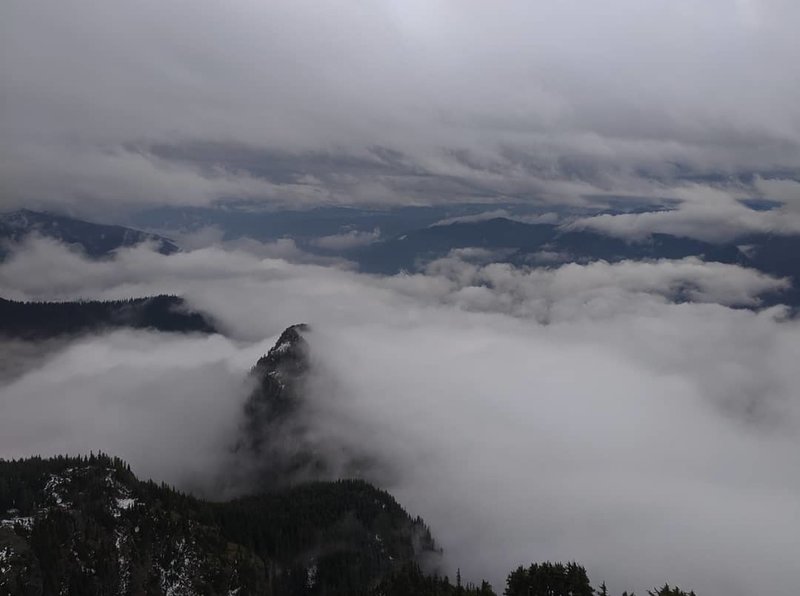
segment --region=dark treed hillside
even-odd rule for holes
[[[316,482],[270,493],[215,503],[194,498],[164,485],[139,481],[121,459],[100,455],[0,461],[0,594],[90,596],[104,594],[174,594],[299,596],[496,596],[488,582],[462,584],[460,570],[452,580],[425,572],[420,565],[432,566],[440,554],[423,520],[411,517],[388,493],[359,480]],[[576,563],[541,563],[512,571],[506,582],[505,596],[608,596],[604,585],[593,589],[584,568]],[[695,596],[666,584],[647,593],[651,596]]]
[[[384,579],[425,555],[437,554],[429,531],[421,520],[411,518],[389,494],[361,481],[315,483],[280,492],[222,503],[203,502],[162,485],[138,481],[124,462],[101,455],[89,457],[0,461],[0,594],[65,594],[87,596],[97,594],[170,594],[367,595]]]
[[[503,596],[592,596],[596,594],[600,596],[609,596],[610,593],[604,582],[597,588],[592,587],[588,576],[584,567],[573,562],[565,564],[545,562],[532,564],[529,568],[519,567],[510,573],[506,581],[506,589]],[[650,596],[696,596],[694,592],[686,592],[677,587],[671,587],[666,583],[661,589],[655,588],[646,592]],[[633,592],[625,591],[621,596],[636,596]]]
[[[387,577],[375,588],[373,596],[496,596],[490,584],[484,580],[478,586],[470,583],[462,584],[459,571],[453,584],[448,577],[425,574],[418,565],[411,564]]]
[[[115,328],[151,329],[168,332],[189,332],[216,333],[213,324],[202,314],[189,310],[183,299],[176,296],[161,295],[152,297],[115,301],[37,302],[20,302],[0,299],[0,336],[22,339],[45,339]]]

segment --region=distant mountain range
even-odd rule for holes
[[[750,234],[729,242],[715,243],[657,232],[635,242],[588,229],[572,229],[559,223],[536,222],[545,214],[542,208],[517,204],[477,205],[457,205],[370,210],[332,207],[301,211],[266,212],[232,208],[164,208],[139,214],[131,220],[144,227],[165,230],[188,231],[214,225],[229,239],[247,237],[265,241],[283,237],[292,238],[303,250],[328,256],[335,255],[355,262],[362,272],[392,275],[402,271],[417,272],[433,260],[446,256],[452,249],[478,247],[492,251],[492,260],[522,266],[553,267],[572,262],[671,259],[690,257],[753,268],[768,274],[792,279],[792,287],[778,295],[764,297],[764,304],[782,303],[800,308],[800,235]],[[350,246],[318,242],[319,238],[351,233],[367,233],[380,230],[373,240]],[[670,204],[658,205],[620,201],[617,205],[602,212],[612,214],[673,208]],[[574,213],[549,214],[565,221],[571,216],[599,213],[595,208]],[[748,202],[749,208],[762,210],[776,207],[772,202]]]
[[[548,223],[527,223],[500,217],[482,221],[449,223],[413,230],[345,252],[343,256],[356,262],[363,272],[393,274],[402,271],[417,272],[431,261],[446,256],[452,249],[476,247],[492,251],[491,260],[522,266],[554,267],[573,262],[584,263],[602,260],[612,263],[627,260],[681,259],[688,257],[697,257],[705,261],[732,264],[755,269],[774,276],[792,278],[792,287],[788,290],[765,298],[765,303],[783,303],[795,307],[800,306],[800,235],[752,234],[732,242],[714,244],[690,238],[656,233],[640,241],[631,241],[588,230],[572,230]]]
[[[778,273],[797,271],[798,259],[784,252],[792,247],[800,249],[800,236],[781,236],[765,234],[751,235],[733,242],[717,244],[689,238],[659,233],[653,234],[640,241],[628,240],[588,230],[575,230],[548,223],[526,223],[503,217],[498,217],[485,220],[458,222],[416,229],[351,251],[350,255],[368,272],[393,273],[402,270],[414,271],[434,259],[444,256],[453,249],[475,247],[496,251],[498,259],[520,265],[558,265],[568,262],[584,263],[599,260],[610,261],[652,259],[677,259],[694,256],[710,261],[740,264]]]
[[[0,258],[5,258],[9,243],[17,243],[34,234],[78,247],[89,256],[94,258],[106,256],[118,249],[137,245],[146,242],[151,243],[157,251],[163,254],[171,254],[180,250],[173,242],[165,237],[121,226],[93,223],[65,216],[22,209],[14,212],[0,214]]]
[[[270,211],[242,208],[184,207],[165,207],[149,210],[130,216],[126,224],[144,229],[189,232],[212,226],[222,231],[226,239],[249,238],[261,241],[268,241],[288,236],[302,244],[319,237],[337,234],[349,230],[371,231],[377,228],[388,237],[430,225],[440,220],[452,217],[474,215],[485,210],[485,205],[464,205],[401,207],[384,209],[364,209],[344,207],[320,207],[307,210],[292,210]]]
[[[489,204],[467,203],[450,203],[443,205],[419,206],[390,206],[384,209],[331,206],[300,210],[267,210],[246,204],[230,204],[208,207],[159,207],[132,214],[122,223],[136,228],[188,232],[212,226],[222,231],[228,240],[245,237],[263,241],[289,236],[302,244],[309,240],[350,230],[371,231],[377,228],[388,238],[428,226],[444,220],[467,217],[481,217],[488,212],[502,212],[519,216],[540,216],[544,214],[579,215],[587,216],[598,213],[599,207],[590,205],[585,208],[571,207],[569,212],[557,205],[540,205],[520,203],[497,203]],[[602,212],[613,214],[642,212],[658,208],[668,208],[675,203],[667,200],[657,204],[625,198],[615,199],[604,197],[603,202],[609,205]]]
[[[491,251],[491,260],[522,266],[553,267],[572,262],[672,259],[696,257],[706,261],[738,265],[792,280],[791,289],[764,298],[764,304],[784,304],[800,308],[800,235],[750,234],[730,242],[714,243],[668,234],[653,234],[641,240],[628,240],[589,230],[577,230],[554,223],[532,223],[513,216],[481,217],[487,213],[474,204],[450,207],[412,207],[383,211],[373,211],[342,208],[322,208],[309,211],[261,212],[200,208],[154,210],[133,219],[141,225],[183,232],[217,225],[229,239],[245,237],[266,241],[289,236],[304,250],[321,255],[342,257],[356,263],[362,272],[392,275],[402,271],[419,272],[427,263],[445,256],[454,249],[476,247]],[[55,215],[24,210],[0,216],[0,241],[17,241],[33,232],[77,246],[93,257],[103,257],[120,248],[151,241],[162,254],[171,254],[179,248],[164,236],[118,226],[107,226]],[[317,242],[321,238],[356,232],[365,232],[381,230],[375,237],[354,245]]]

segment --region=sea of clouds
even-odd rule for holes
[[[758,309],[758,295],[785,287],[786,281],[741,268],[696,260],[604,263],[525,270],[491,262],[491,255],[478,250],[458,250],[416,275],[368,276],[341,267],[294,263],[245,246],[211,246],[164,257],[144,246],[120,251],[110,260],[92,261],[49,240],[31,239],[0,267],[0,295],[18,299],[118,298],[174,292],[214,319],[222,334],[209,336],[120,331],[90,335],[33,349],[8,342],[2,348],[20,366],[4,373],[0,393],[0,458],[102,450],[129,460],[136,473],[211,496],[229,457],[248,390],[247,372],[287,325],[306,321],[313,365],[307,407],[309,440],[332,454],[364,453],[378,462],[368,475],[428,522],[445,552],[445,567],[473,579],[488,577],[498,589],[511,567],[541,560],[578,560],[616,593],[671,582],[710,596],[788,595],[795,584],[794,563],[800,555],[797,453],[800,446],[800,367],[800,325],[781,307]]]

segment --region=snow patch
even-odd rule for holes
[[[118,509],[127,510],[131,508],[137,501],[133,498],[116,498],[116,504]]]
[[[306,584],[309,589],[311,589],[315,586],[317,579],[318,571],[318,567],[316,563],[312,560],[312,564],[308,567],[307,572]]]
[[[17,524],[21,525],[24,529],[29,530],[32,528],[34,521],[34,517],[14,517],[12,518],[4,519],[0,520],[0,527],[7,527],[13,529]]]

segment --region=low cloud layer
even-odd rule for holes
[[[498,583],[515,564],[547,559],[577,559],[616,593],[670,581],[707,594],[783,596],[795,586],[794,562],[799,555],[796,454],[800,444],[800,372],[796,366],[800,329],[779,307],[761,311],[729,308],[729,304],[757,304],[758,294],[780,288],[785,282],[740,268],[697,261],[571,265],[552,270],[520,270],[476,261],[474,251],[461,251],[430,265],[425,274],[380,278],[318,265],[294,264],[233,249],[206,248],[165,257],[143,248],[121,251],[112,262],[91,262],[40,239],[0,267],[0,294],[17,298],[115,297],[163,292],[180,292],[196,307],[211,313],[230,337],[185,337],[123,332],[87,337],[56,351],[43,363],[0,388],[0,457],[103,449],[131,460],[137,473],[208,491],[236,428],[246,372],[287,324],[308,321],[315,374],[310,395],[311,433],[320,446],[366,450],[385,466],[382,481],[412,513],[424,516],[445,548],[447,564]]]
[[[581,218],[568,224],[568,228],[593,229],[612,235],[635,240],[640,240],[654,233],[662,233],[714,242],[725,242],[759,233],[795,234],[800,233],[800,184],[786,180],[766,181],[759,179],[756,184],[765,190],[764,196],[780,199],[783,205],[765,210],[752,209],[741,201],[748,197],[742,194],[738,197],[722,190],[696,186],[675,190],[672,195],[683,201],[673,209],[640,213],[604,214]]]
[[[144,332],[115,332],[104,336],[85,337],[52,354],[36,369],[4,386],[0,391],[3,412],[0,451],[5,458],[36,455],[79,454],[101,451],[112,454],[123,454],[136,469],[159,480],[168,480],[188,488],[208,488],[211,470],[218,469],[224,461],[238,422],[238,408],[246,395],[245,375],[257,353],[247,351],[220,336],[189,338]]]
[[[333,251],[344,251],[373,243],[380,239],[380,230],[376,228],[370,232],[366,231],[353,230],[333,235],[323,236],[312,241],[312,244],[318,248]]]

